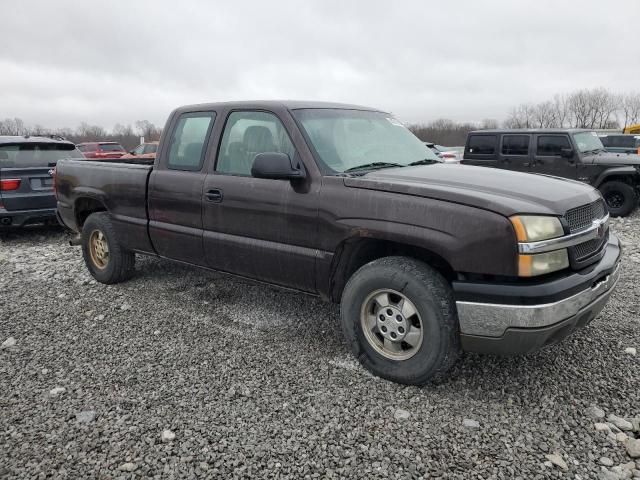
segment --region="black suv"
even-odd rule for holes
[[[587,183],[599,189],[605,199],[610,213],[614,216],[626,216],[634,210],[638,203],[638,185],[640,185],[640,155],[607,152],[596,132],[580,129],[524,129],[522,130],[486,130],[470,132],[467,138],[462,163],[525,172],[558,176]]]
[[[600,140],[607,151],[617,153],[629,153],[636,154],[640,153],[640,135],[624,134],[599,133]]]
[[[59,137],[19,136],[0,136],[0,229],[11,227],[19,227],[31,224],[50,222],[56,222],[56,201],[53,188],[53,173],[58,160],[65,158],[84,158],[81,152],[77,150],[74,144]]]

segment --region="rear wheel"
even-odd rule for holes
[[[600,186],[600,190],[607,205],[609,211],[612,216],[616,217],[629,215],[637,206],[638,200],[635,190],[631,185],[621,181],[609,181]]]
[[[135,254],[122,248],[118,242],[108,214],[104,212],[92,213],[87,219],[82,229],[82,244],[83,256],[88,269],[93,277],[99,282],[107,284],[119,283],[130,278],[134,272],[135,260]]]
[[[376,375],[400,383],[419,385],[443,379],[460,355],[458,323],[452,291],[447,281],[435,270],[422,262],[406,257],[387,257],[372,262],[359,269],[348,282],[343,293],[341,304],[341,317],[343,330],[352,350],[363,366]]]

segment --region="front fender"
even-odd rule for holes
[[[636,176],[638,173],[634,167],[630,166],[623,166],[619,167],[615,167],[607,169],[598,176],[593,184],[594,188],[599,188],[607,179],[611,177],[630,176]]]

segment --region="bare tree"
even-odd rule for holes
[[[622,123],[623,128],[635,124],[640,123],[640,93],[633,93],[621,96],[620,107],[621,116],[623,120]]]

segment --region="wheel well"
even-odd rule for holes
[[[634,187],[636,186],[636,182],[633,180],[638,180],[636,176],[632,175],[612,175],[604,178],[598,186],[599,189],[606,184],[610,182],[615,181],[622,182]]]
[[[385,240],[357,238],[344,241],[337,249],[334,263],[332,266],[329,285],[330,289],[330,297],[332,301],[339,302],[347,282],[352,275],[362,266],[374,260],[388,256],[405,256],[421,260],[437,270],[450,282],[457,276],[449,263],[442,257],[426,249],[410,245]]]
[[[75,210],[76,224],[78,229],[82,229],[85,222],[89,215],[93,213],[107,210],[105,206],[99,201],[93,198],[84,197],[86,198],[81,198],[76,201],[75,207],[74,212]]]

